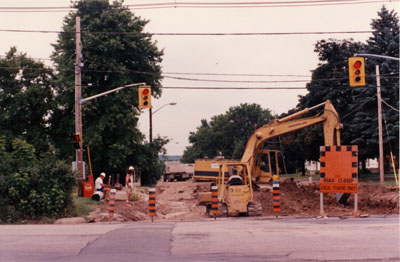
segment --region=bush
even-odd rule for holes
[[[24,219],[39,219],[44,217],[55,218],[63,216],[71,212],[72,203],[71,194],[75,181],[74,174],[70,172],[70,168],[66,163],[57,160],[54,154],[49,152],[37,157],[33,147],[21,139],[14,139],[9,146],[4,139],[0,137],[0,205],[3,209],[0,213],[0,223],[17,223]]]
[[[134,193],[130,196],[130,200],[133,201],[139,201],[140,199],[140,195],[138,193]]]

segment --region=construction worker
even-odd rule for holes
[[[128,172],[125,177],[125,188],[128,195],[128,198],[129,200],[132,194],[133,189],[134,191],[134,185],[136,178],[135,170],[133,166],[130,166],[128,170]]]
[[[237,169],[233,169],[233,173],[230,176],[228,180],[228,184],[231,185],[242,185],[244,184],[242,176],[243,176],[243,174],[241,171],[239,176],[238,171]]]
[[[134,171],[135,171],[133,166],[130,166],[128,170],[128,173],[126,174],[125,181],[125,186],[130,188],[132,185],[130,184],[134,182],[134,181],[132,176],[134,175]]]
[[[96,178],[95,185],[96,191],[100,191],[104,193],[104,197],[106,197],[109,191],[109,189],[104,187],[104,183],[103,182],[105,178],[106,175],[103,171],[97,179]]]

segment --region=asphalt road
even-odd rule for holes
[[[194,261],[400,261],[400,238],[399,215],[390,217],[356,218],[343,219],[337,218],[314,219],[316,218],[303,219],[287,218],[283,219],[251,218],[228,218],[198,222],[149,222],[116,224],[40,225],[0,225],[0,261]]]

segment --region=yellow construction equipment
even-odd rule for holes
[[[261,215],[261,205],[253,201],[253,183],[261,183],[269,182],[274,174],[279,174],[278,157],[278,150],[263,150],[264,142],[275,137],[311,126],[323,122],[325,143],[326,146],[340,145],[340,129],[344,128],[340,121],[339,116],[329,99],[323,103],[301,111],[280,119],[276,119],[260,128],[253,133],[248,140],[242,159],[239,161],[226,160],[214,161],[214,165],[219,167],[218,176],[217,180],[220,215],[236,215],[240,214],[257,215]],[[199,203],[207,206],[208,211],[211,207],[211,192],[207,192],[199,195]],[[311,117],[296,119],[295,118],[308,113],[312,110],[322,106],[324,106],[323,112]],[[240,176],[244,183],[240,185],[232,185],[229,178],[233,176]]]
[[[219,174],[217,182],[218,190],[218,198],[219,202],[218,209],[218,216],[231,216],[246,215],[251,216],[262,215],[262,209],[261,204],[253,200],[253,189],[249,163],[243,163],[236,161],[238,162],[222,162],[219,168]],[[201,194],[200,204],[205,204],[207,212],[211,217],[211,201],[210,193]]]
[[[303,110],[288,116],[281,119],[276,119],[260,128],[256,130],[249,138],[243,155],[240,162],[246,162],[250,164],[251,171],[253,180],[257,182],[268,182],[272,179],[272,174],[267,172],[262,172],[259,170],[260,164],[257,163],[258,159],[262,159],[263,155],[262,156],[264,142],[272,138],[298,130],[320,123],[323,123],[325,146],[331,146],[335,145],[340,145],[340,129],[344,128],[340,121],[339,116],[331,102],[328,100],[323,103]],[[305,118],[295,119],[295,118],[308,113],[312,110],[322,106],[324,106],[323,112],[314,116]]]

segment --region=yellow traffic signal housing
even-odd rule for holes
[[[139,103],[138,106],[140,109],[151,108],[151,87],[149,86],[143,86],[138,88],[138,99]]]
[[[351,57],[348,59],[349,69],[349,80],[350,86],[365,86],[366,82],[365,79],[365,65],[364,58],[362,57]]]

